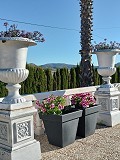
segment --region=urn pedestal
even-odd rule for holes
[[[98,123],[105,124],[103,125],[110,126],[114,126],[120,123],[120,114],[119,105],[120,101],[119,103],[120,91],[119,93],[118,88],[104,88],[100,89],[95,92],[95,96],[97,100],[97,104],[98,102],[101,106],[101,111],[99,112],[98,119]]]
[[[101,110],[99,113],[98,119],[98,123],[100,123],[104,124],[108,126],[113,126],[120,123],[120,116],[119,103],[119,99],[120,93],[118,90],[118,88],[115,88],[113,84],[110,83],[111,76],[116,72],[116,68],[114,67],[115,63],[116,54],[120,52],[120,50],[118,49],[107,49],[109,50],[98,51],[100,52],[95,52],[97,56],[99,68],[98,66],[98,74],[100,74],[101,75],[104,82],[96,91],[95,94],[97,101],[97,103],[101,105]]]
[[[32,102],[22,102],[24,103],[8,104],[4,104],[0,103],[0,160],[40,160],[41,158],[41,152],[40,143],[34,139],[34,134],[33,119],[33,115],[36,111],[35,107],[32,106]]]
[[[40,160],[41,158],[41,154],[40,143],[34,139],[33,113],[37,111],[36,110],[33,106],[31,101],[27,103],[26,99],[19,94],[19,90],[21,87],[20,83],[24,81],[28,76],[29,72],[26,68],[26,62],[27,52],[28,46],[32,46],[36,44],[35,42],[26,38],[14,37],[3,37],[5,38],[0,38],[0,80],[3,82],[7,83],[6,87],[8,90],[8,96],[6,96],[0,104],[0,160]]]

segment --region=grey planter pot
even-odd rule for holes
[[[81,111],[83,111],[82,113],[82,117],[79,118],[79,120],[77,132],[77,136],[80,137],[84,138],[90,135],[94,134],[96,128],[98,113],[99,112],[101,107],[100,105],[98,105],[88,108],[86,108]]]
[[[46,133],[48,138],[49,143],[56,146],[63,147],[64,147],[74,142],[76,138],[76,134],[78,125],[79,117],[83,116],[82,115],[82,110],[78,110],[80,111],[77,111],[62,115],[43,115],[41,116],[40,114],[40,117],[43,121],[45,128]]]

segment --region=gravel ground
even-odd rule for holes
[[[49,144],[46,135],[37,136],[36,138],[41,144],[42,160],[120,160],[120,124],[113,127],[109,127],[97,125],[96,130],[94,134],[88,137],[80,139],[77,139],[74,143],[63,148],[60,148]]]

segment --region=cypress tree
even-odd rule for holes
[[[117,79],[118,75],[117,76],[118,72],[117,74],[117,68],[116,71],[114,75],[112,75],[111,83],[117,83]]]
[[[117,69],[116,73],[117,71],[117,83],[120,83],[120,67],[115,68]]]
[[[20,86],[21,84],[20,93],[21,95],[25,94],[24,88],[25,86],[24,87],[24,82],[21,82]]]
[[[57,69],[56,72],[56,76],[57,86],[57,90],[60,90],[61,88],[61,80],[60,69]]]
[[[6,84],[0,81],[0,97],[5,97],[6,96],[8,92],[5,86],[6,86]]]
[[[70,88],[76,88],[76,75],[75,68],[71,68],[70,71]]]
[[[53,89],[54,91],[57,90],[57,79],[56,72],[54,72],[53,75]]]
[[[61,89],[67,89],[68,87],[68,69],[66,68],[62,68],[60,69],[61,81]]]
[[[71,77],[70,72],[69,71],[68,76],[68,89],[72,88],[70,87]]]
[[[36,71],[36,78],[35,83],[36,81],[37,86],[36,86],[38,94],[39,92],[43,92],[47,91],[47,79],[45,71],[40,67],[38,67]]]
[[[45,69],[45,71],[47,78],[47,89],[48,91],[52,91],[53,89],[53,78],[52,74],[51,69],[47,68],[49,69]]]
[[[34,93],[33,87],[35,86],[33,86],[34,82],[34,66],[28,65],[25,67],[29,70],[29,74],[28,77],[24,82],[24,90],[25,94],[30,94]]]
[[[64,83],[65,75],[63,68],[60,69],[61,81],[61,88],[63,91],[64,87]]]
[[[79,88],[80,86],[80,65],[77,64],[76,69],[75,67],[76,77],[76,87]]]
[[[69,73],[68,68],[64,68],[65,73],[66,77],[65,89],[68,89],[69,87]]]

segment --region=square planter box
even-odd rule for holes
[[[79,117],[83,116],[82,115],[82,110],[77,110],[79,111],[76,111],[62,115],[40,115],[40,117],[43,121],[45,128],[46,133],[48,138],[49,143],[56,146],[63,147],[64,147],[74,142],[76,138],[76,134],[78,125]]]
[[[79,118],[79,120],[77,132],[77,136],[80,137],[84,138],[90,135],[94,134],[96,128],[98,113],[99,112],[101,107],[100,105],[97,105],[95,106],[83,109],[82,115],[83,116]]]

